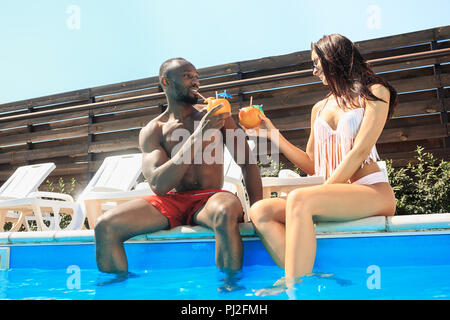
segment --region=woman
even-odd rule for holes
[[[313,74],[329,87],[330,92],[325,98],[314,105],[311,115],[311,132],[305,152],[288,142],[274,126],[268,118],[261,116],[262,122],[268,130],[268,138],[274,142],[278,141],[279,150],[293,163],[309,175],[320,175],[325,177],[324,185],[295,189],[285,199],[275,198],[261,200],[252,206],[249,213],[262,242],[276,263],[285,269],[287,285],[292,284],[298,277],[311,273],[314,265],[316,250],[316,241],[314,229],[314,221],[344,221],[379,215],[392,216],[395,212],[395,198],[392,188],[377,164],[378,156],[375,145],[384,127],[386,120],[392,116],[397,100],[396,91],[388,82],[375,74],[352,42],[342,35],[335,34],[325,36],[312,46],[311,56],[314,66]]]

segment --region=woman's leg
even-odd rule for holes
[[[292,281],[298,277],[312,272],[316,253],[316,242],[313,218],[322,221],[342,221],[351,220],[378,215],[393,215],[395,211],[395,199],[391,186],[385,182],[372,185],[333,184],[310,187],[294,190],[288,196],[286,206],[286,256],[285,267],[287,280]]]
[[[285,241],[286,237],[285,230],[285,221],[286,199],[278,198],[271,198],[259,201],[252,206],[249,212],[249,215],[264,246],[276,264],[280,267],[284,268],[285,256]]]

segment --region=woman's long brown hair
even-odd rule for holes
[[[389,110],[387,119],[390,119],[398,102],[397,92],[385,79],[375,74],[371,67],[362,56],[355,44],[345,37],[339,34],[331,34],[323,37],[315,43],[312,43],[311,47],[316,53],[320,60],[323,72],[331,92],[337,98],[342,100],[348,106],[360,107],[355,104],[355,96],[359,96],[368,100],[375,101],[385,101],[375,96],[368,88],[374,84],[380,84],[386,87],[390,92]]]

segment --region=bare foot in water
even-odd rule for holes
[[[256,296],[262,296],[260,297],[268,296],[277,295],[281,293],[286,292],[288,289],[285,276],[275,282],[272,286],[272,287],[256,290],[254,290]]]
[[[239,271],[235,271],[227,270],[229,271],[224,271],[225,275],[225,278],[220,281],[223,281],[223,285],[222,285],[216,289],[220,292],[225,293],[246,289],[244,288],[246,287],[239,285],[238,281],[241,280],[240,272]]]
[[[120,273],[116,274],[114,278],[110,279],[105,281],[99,282],[95,285],[99,286],[103,286],[110,285],[115,283],[119,283],[125,281],[130,278],[134,278],[138,277],[138,275],[133,273],[127,272],[123,273]]]
[[[352,284],[352,282],[348,280],[337,278],[334,274],[330,273],[308,273],[294,279],[289,279],[289,281],[284,277],[276,281],[271,287],[257,290],[254,290],[256,296],[266,296],[277,295],[281,293],[286,292],[289,296],[289,291],[297,284],[301,283],[303,281],[302,278],[307,277],[314,277],[328,279],[336,281],[339,285],[343,286],[347,286]]]

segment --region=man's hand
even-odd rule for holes
[[[199,130],[201,130],[203,134],[205,132],[209,129],[215,129],[219,130],[224,126],[225,122],[226,119],[232,115],[229,113],[223,113],[218,115],[214,115],[215,112],[223,106],[223,104],[219,104],[211,109],[210,111],[206,113],[204,117],[201,120],[199,126]]]

